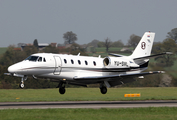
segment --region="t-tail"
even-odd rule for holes
[[[141,58],[146,56],[150,56],[151,54],[151,52],[154,40],[155,34],[156,33],[149,32],[145,32],[143,36],[135,49],[131,56],[131,58],[134,58],[132,59],[137,58]]]
[[[130,54],[130,58],[134,60],[135,63],[143,67],[144,69],[144,67],[148,67],[149,59],[151,57],[151,53],[154,40],[155,36],[155,33],[151,32],[145,32],[143,36],[137,46],[132,54],[131,56]]]

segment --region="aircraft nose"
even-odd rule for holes
[[[8,67],[8,71],[9,73],[13,73],[16,72],[16,68],[13,64],[12,66]]]
[[[21,67],[25,65],[21,62],[14,64],[8,67],[8,72],[11,73],[19,73],[23,71],[21,69],[24,67]]]

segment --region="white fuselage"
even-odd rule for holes
[[[128,72],[134,72],[138,73],[142,71],[136,64],[127,57],[120,57],[122,58],[117,57],[116,59],[110,57],[108,62],[107,65],[104,62],[105,58],[97,57],[82,56],[68,55],[59,54],[43,53],[39,53],[29,56],[31,57],[32,56],[34,58],[28,58],[25,60],[21,62],[15,64],[9,67],[8,70],[11,73],[17,74],[18,75],[33,76],[37,78],[39,77],[46,78],[68,81],[74,81],[74,77],[95,76],[102,76],[118,74],[125,74]],[[137,66],[135,67],[130,67],[132,66]]]

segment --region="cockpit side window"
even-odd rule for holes
[[[24,60],[34,61],[38,61],[37,60],[39,56],[29,56],[29,57]]]
[[[42,57],[39,57],[38,60],[38,62],[42,62]]]
[[[47,59],[43,58],[43,61],[46,62],[46,60]]]

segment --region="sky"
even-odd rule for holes
[[[78,39],[76,42],[79,44],[83,44],[88,43],[95,39],[103,41],[108,37],[113,41],[122,40],[125,45],[132,34],[142,36],[145,32],[150,31],[156,33],[155,42],[163,41],[166,37],[167,33],[171,31],[173,28],[177,28],[177,6],[177,0],[0,0],[0,47],[7,47],[10,45],[16,45],[19,43],[33,43],[34,39],[38,39],[38,43],[57,43],[64,44],[63,34],[69,31],[71,31],[77,35]]]

